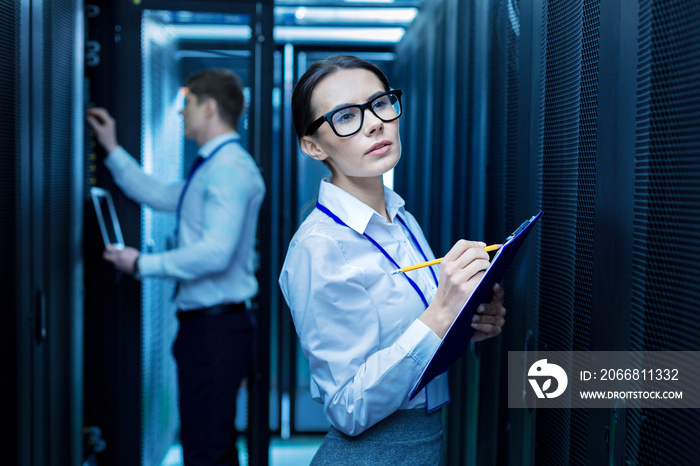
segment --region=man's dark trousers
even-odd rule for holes
[[[248,375],[255,337],[256,326],[251,311],[243,309],[234,312],[215,315],[188,314],[192,311],[177,312],[180,325],[173,349],[178,370],[180,415],[181,421],[180,435],[185,466],[238,465],[238,453],[235,445],[236,437],[235,427],[236,395],[242,380]]]

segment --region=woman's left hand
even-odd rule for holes
[[[493,286],[493,294],[490,302],[481,304],[472,319],[472,327],[476,330],[472,337],[472,341],[480,341],[497,336],[501,333],[505,321],[504,317],[507,312],[503,305],[504,290],[498,283]]]

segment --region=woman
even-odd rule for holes
[[[317,206],[292,238],[279,282],[291,312],[302,348],[310,364],[312,397],[324,405],[324,413],[332,426],[312,464],[439,464],[444,462],[440,408],[449,401],[446,374],[438,376],[411,400],[407,397],[444,335],[490,262],[483,243],[460,240],[445,256],[440,267],[424,268],[405,274],[391,275],[394,269],[435,258],[415,218],[404,209],[401,197],[383,185],[382,175],[397,165],[401,152],[398,117],[402,114],[400,90],[391,90],[385,75],[374,65],[351,56],[338,56],[314,63],[296,84],[292,99],[293,120],[302,151],[329,166],[332,177],[321,182]],[[476,330],[474,341],[499,335],[504,322],[503,292],[497,285],[492,302],[482,305],[472,325]]]

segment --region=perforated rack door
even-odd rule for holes
[[[635,171],[633,271],[631,343],[634,350],[699,350],[700,320],[697,315],[700,298],[700,254],[700,97],[698,76],[700,72],[700,6],[697,2],[656,2],[641,0],[639,9],[640,33],[638,76],[637,154]],[[630,464],[650,464],[662,461],[666,464],[689,464],[697,460],[700,450],[696,437],[699,419],[697,410],[633,410],[628,413],[628,438],[626,457]]]

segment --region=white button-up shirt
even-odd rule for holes
[[[290,308],[301,346],[310,364],[312,398],[324,404],[325,416],[334,427],[349,435],[357,435],[399,409],[426,408],[431,411],[449,402],[446,373],[438,376],[410,401],[407,396],[440,344],[440,338],[418,318],[425,311],[425,305],[416,291],[402,274],[390,275],[396,267],[364,236],[365,232],[381,245],[401,267],[425,261],[396,215],[401,215],[430,261],[434,256],[415,218],[404,209],[404,200],[390,189],[385,188],[386,207],[391,223],[368,206],[325,179],[320,186],[319,202],[348,225],[341,225],[316,208],[302,224],[291,241],[279,281],[283,293]],[[435,279],[427,267],[410,273],[428,301],[432,301],[436,291]]]
[[[230,143],[223,146],[215,155],[200,166],[191,180],[181,205],[178,247],[165,252],[153,254],[142,253],[139,260],[139,271],[144,276],[157,276],[174,278],[180,281],[176,302],[178,309],[186,310],[221,304],[243,302],[257,295],[258,285],[255,276],[255,240],[259,211],[265,192],[263,179],[252,157],[237,143]],[[176,212],[179,198],[185,183],[165,184],[144,173],[137,161],[120,146],[111,152],[105,162],[116,183],[129,198],[139,203],[144,203],[157,210]],[[200,147],[199,154],[207,159],[223,141],[239,138],[235,132],[215,137]]]

